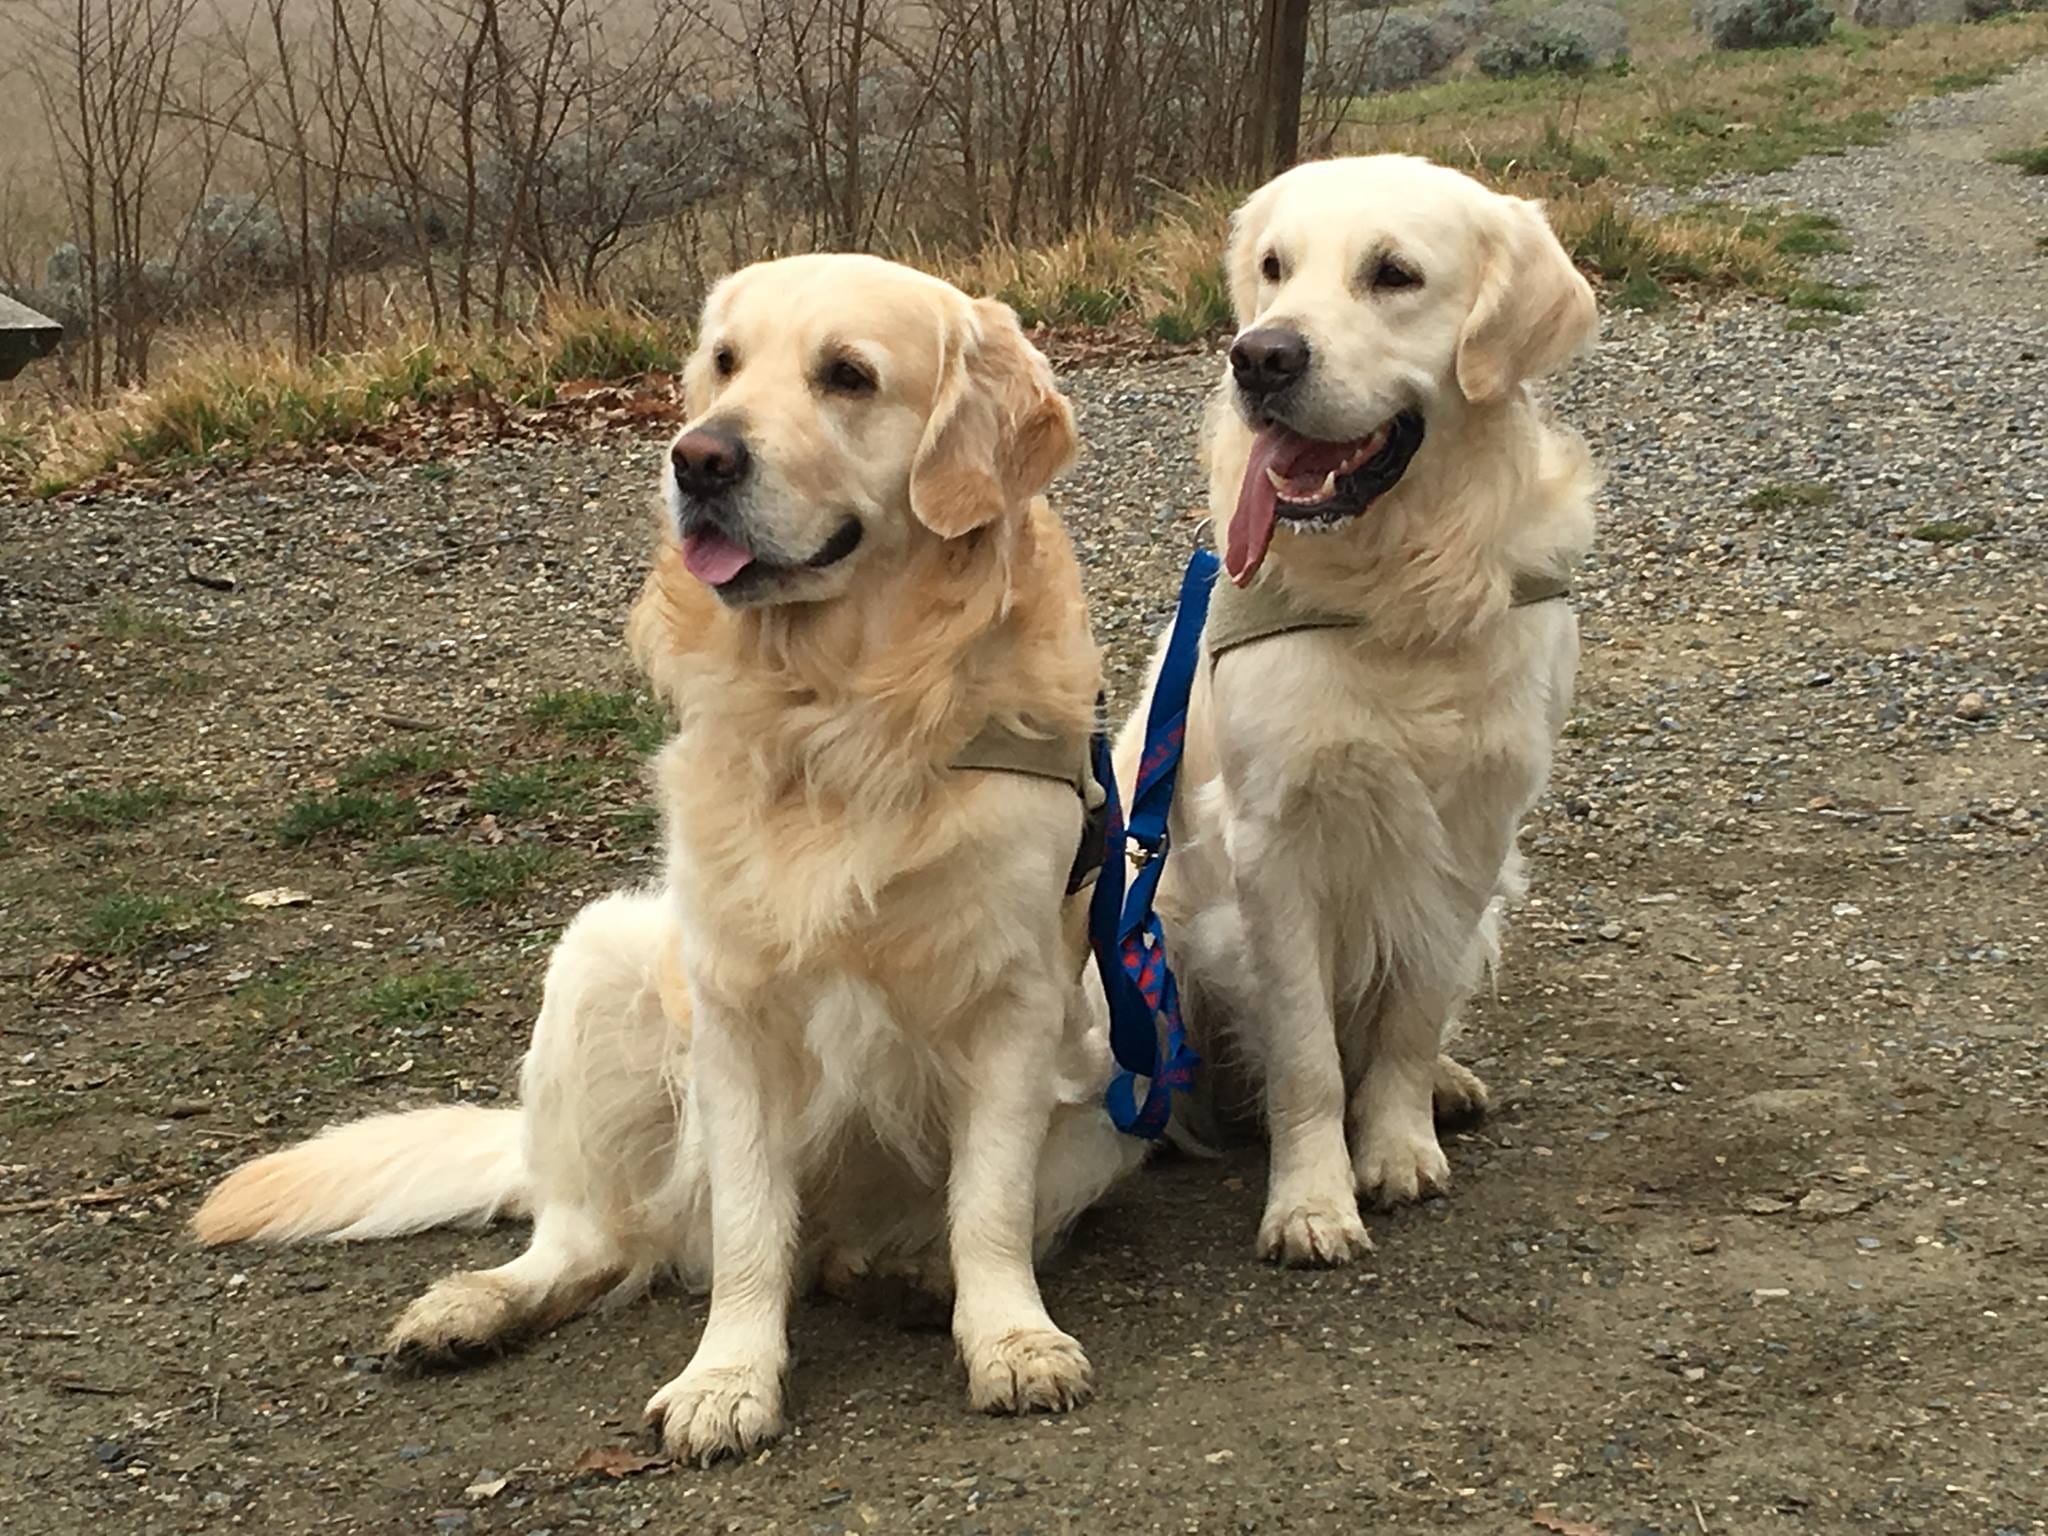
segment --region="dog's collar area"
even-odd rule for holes
[[[1225,652],[1263,640],[1295,632],[1368,627],[1372,619],[1366,614],[1316,609],[1294,597],[1272,579],[1241,588],[1222,583],[1214,594],[1203,639],[1204,650],[1212,662]],[[1566,598],[1571,590],[1567,579],[1547,572],[1521,572],[1514,577],[1509,606],[1518,608]]]

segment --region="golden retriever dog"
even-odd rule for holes
[[[1090,1362],[1043,1307],[1033,1261],[1144,1152],[1112,1128],[1100,1099],[1112,1069],[1099,983],[1078,980],[1083,952],[1066,887],[1081,831],[1100,665],[1069,540],[1040,494],[1076,447],[1069,408],[1008,309],[879,259],[796,257],[743,270],[710,295],[685,385],[690,416],[665,465],[666,534],[629,626],[632,651],[679,721],[655,768],[669,849],[664,887],[596,902],[566,930],[552,957],[516,1110],[445,1107],[361,1120],[244,1167],[219,1186],[195,1218],[202,1241],[378,1236],[522,1211],[535,1219],[527,1250],[507,1265],[447,1277],[401,1315],[388,1338],[397,1356],[438,1361],[502,1345],[671,1271],[711,1286],[708,1320],[694,1359],[647,1406],[678,1458],[749,1453],[783,1428],[788,1306],[806,1279],[847,1282],[871,1270],[916,1275],[947,1289],[972,1405],[987,1411],[1065,1410],[1090,1396]],[[962,765],[989,731],[1048,747],[1069,774]]]
[[[1258,1252],[1289,1265],[1345,1264],[1370,1247],[1356,1196],[1390,1205],[1444,1190],[1450,1175],[1432,1113],[1483,1108],[1484,1086],[1440,1051],[1496,947],[1503,906],[1520,888],[1517,826],[1543,788],[1573,688],[1579,639],[1561,580],[1590,545],[1595,474],[1581,440],[1553,424],[1528,385],[1575,354],[1596,329],[1595,299],[1537,207],[1417,158],[1378,156],[1303,164],[1258,190],[1235,215],[1226,269],[1239,330],[1207,426],[1210,504],[1232,587],[1217,587],[1195,691],[1160,907],[1179,964],[1190,1029],[1225,1098],[1263,1111],[1271,1168]],[[1119,776],[1135,766],[1136,728],[1119,743]]]

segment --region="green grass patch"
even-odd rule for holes
[[[1824,281],[1801,280],[1792,284],[1780,296],[1787,307],[1797,311],[1812,311],[1838,316],[1860,313],[1868,308],[1868,298],[1860,292]]]
[[[666,739],[670,725],[665,711],[653,697],[643,692],[620,692],[586,689],[568,689],[542,693],[527,703],[525,714],[530,724],[559,737],[580,742],[611,741],[643,754],[652,751]]]
[[[505,846],[493,848],[450,847],[441,854],[439,889],[444,898],[465,909],[501,908],[515,902],[556,862],[554,852],[538,846]]]
[[[458,745],[429,741],[406,741],[356,757],[337,773],[337,784],[344,789],[354,789],[430,778],[466,760],[466,753]]]
[[[417,822],[417,806],[410,797],[364,789],[351,789],[328,793],[308,793],[297,798],[288,807],[276,830],[279,841],[288,847],[319,841],[359,841],[383,838],[409,831]]]
[[[174,620],[164,615],[140,607],[129,601],[123,600],[107,604],[100,610],[99,630],[107,639],[123,642],[178,643],[191,639],[190,632]]]
[[[98,898],[85,909],[74,932],[80,950],[103,957],[134,957],[150,954],[218,932],[237,914],[235,904],[221,892],[154,894],[122,890]]]
[[[189,799],[184,789],[156,781],[104,790],[84,789],[53,802],[45,814],[48,821],[74,831],[98,832],[141,825]]]
[[[1969,519],[1937,519],[1922,524],[1911,530],[1910,537],[1915,540],[1933,544],[1948,544],[1960,542],[1986,531],[1985,524]]]
[[[1671,301],[1671,291],[1647,272],[1630,271],[1611,299],[1616,307],[1628,310],[1651,311],[1661,308]]]
[[[414,973],[390,977],[360,992],[356,1000],[356,1011],[371,1025],[384,1028],[416,1027],[441,1021],[453,1015],[477,994],[477,985],[467,973],[453,967],[436,967]]]
[[[1180,291],[1166,295],[1167,305],[1150,317],[1149,328],[1159,339],[1177,345],[1193,343],[1231,329],[1233,318],[1226,280],[1219,261],[1212,269],[1197,271],[1189,275]]]
[[[383,842],[369,850],[364,859],[369,868],[381,872],[395,872],[429,867],[440,863],[449,845],[438,839],[427,837],[404,837]]]
[[[587,811],[590,804],[589,785],[602,771],[600,764],[574,758],[492,773],[473,787],[468,798],[472,810],[503,818],[519,818],[548,813],[575,814]]]
[[[1818,508],[1834,504],[1840,496],[1834,488],[1819,482],[1793,481],[1768,485],[1751,494],[1744,503],[1752,511],[1772,511],[1799,508]]]
[[[615,813],[610,819],[616,840],[625,847],[644,847],[652,845],[659,835],[660,819],[658,810],[651,804],[640,804]]]
[[[1991,156],[1995,162],[2016,167],[2027,175],[2048,175],[2048,143],[2042,146],[2003,151]]]

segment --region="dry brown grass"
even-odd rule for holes
[[[1980,25],[1933,25],[1884,34],[1847,29],[1823,47],[1742,54],[1700,54],[1680,0],[1646,0],[1630,8],[1637,62],[1625,73],[1493,81],[1476,76],[1353,102],[1332,146],[1343,152],[1418,152],[1470,170],[1502,189],[1544,198],[1567,247],[1623,304],[1655,305],[1674,288],[1762,293],[1803,309],[1850,311],[1860,300],[1802,277],[1799,260],[1834,237],[1823,221],[1756,218],[1742,210],[1712,207],[1652,218],[1630,208],[1629,189],[1646,183],[1688,187],[1719,173],[1767,170],[1809,155],[1882,140],[1888,115],[1917,96],[1979,84],[2048,49],[2048,14],[2016,15]],[[0,480],[55,490],[134,464],[233,462],[275,450],[371,436],[412,412],[543,399],[565,377],[620,378],[672,368],[686,339],[681,321],[589,307],[557,310],[548,326],[497,339],[409,339],[310,363],[245,348],[222,348],[185,361],[156,386],[102,411],[0,421]],[[1235,188],[1188,192],[1135,231],[1097,222],[1047,247],[993,245],[971,252],[897,251],[971,290],[1002,296],[1034,326],[1135,325],[1168,342],[1194,342],[1229,322],[1219,258]]]

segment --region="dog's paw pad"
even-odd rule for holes
[[[783,1429],[780,1388],[776,1377],[748,1366],[692,1367],[658,1391],[647,1403],[645,1417],[659,1428],[664,1446],[675,1459],[707,1466],[720,1458],[745,1456],[776,1438]]]
[[[972,1406],[978,1411],[996,1414],[1067,1411],[1086,1403],[1093,1394],[1092,1367],[1077,1340],[1055,1329],[1016,1329],[968,1352],[969,1392]]]
[[[1360,1195],[1383,1208],[1444,1194],[1452,1181],[1449,1164],[1432,1130],[1426,1134],[1369,1136],[1355,1163],[1356,1183]]]
[[[1372,1250],[1372,1243],[1353,1199],[1340,1201],[1313,1200],[1269,1207],[1260,1229],[1257,1248],[1261,1258],[1295,1268],[1335,1267],[1349,1264]]]

